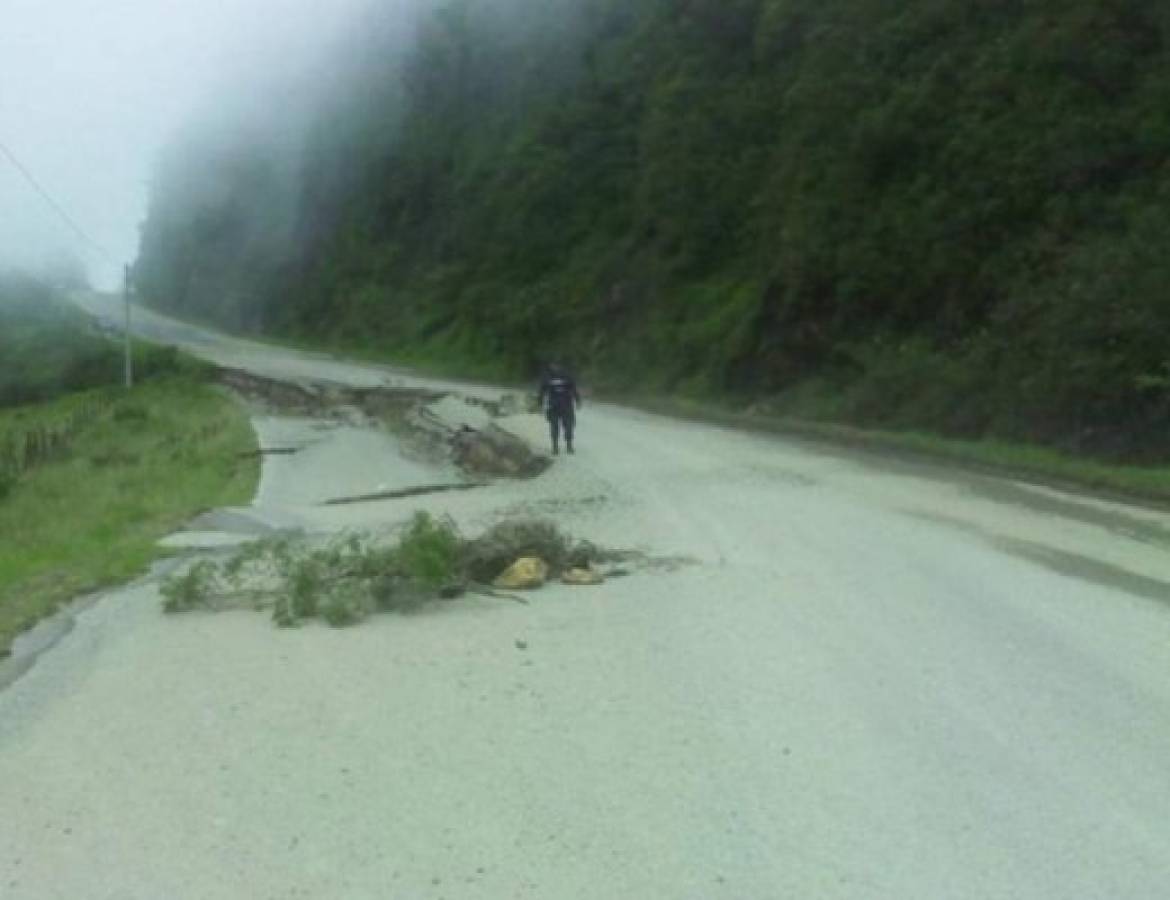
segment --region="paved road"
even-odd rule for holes
[[[307,500],[388,476],[383,459],[364,474],[352,459],[357,446],[374,455],[379,437],[278,419],[258,423],[283,439],[317,433],[311,459],[272,458],[258,505],[238,518],[328,530],[391,525],[419,505],[451,514],[469,532],[510,511],[548,512],[583,538],[695,559],[675,572],[638,575],[595,590],[550,588],[529,608],[478,600],[336,633],[320,627],[280,633],[255,614],[163,618],[151,583],[114,593],[82,616],[75,630],[0,698],[0,894],[7,898],[747,898],[1089,898],[1137,900],[1167,897],[1170,855],[1170,516],[1024,485],[873,459],[597,405],[582,411],[581,452],[536,481],[410,502],[322,510]],[[381,370],[229,341],[150,320],[146,325],[216,359],[288,377],[313,375],[366,384],[405,379]],[[539,442],[541,422],[521,416],[507,426]]]

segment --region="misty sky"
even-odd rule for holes
[[[370,0],[0,0],[0,138],[79,224],[111,254],[107,259],[83,245],[0,155],[0,267],[37,264],[62,247],[82,255],[93,278],[105,288],[117,283],[122,264],[135,256],[153,158],[163,143],[198,110],[243,103],[263,93],[265,84],[318,58]],[[402,0],[373,0],[389,7]]]

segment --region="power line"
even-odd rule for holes
[[[49,193],[38,181],[29,170],[1,140],[0,142],[0,154],[6,157],[11,164],[40,197],[45,201],[56,214],[81,240],[110,261],[115,261],[113,255],[86,232]]]

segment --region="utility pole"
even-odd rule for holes
[[[123,290],[124,300],[124,365],[125,387],[130,390],[133,386],[133,373],[131,327],[130,280],[130,265],[125,265],[124,270],[124,286]]]

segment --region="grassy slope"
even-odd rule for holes
[[[162,378],[139,386],[130,396],[109,388],[92,393],[104,410],[76,434],[63,458],[32,468],[0,503],[0,653],[6,652],[14,636],[77,595],[133,577],[161,554],[155,542],[204,508],[249,502],[258,478],[258,460],[241,456],[255,447],[255,438],[244,411],[211,386],[183,378]],[[63,409],[79,403],[74,395],[36,406],[0,411],[0,430],[18,420],[22,428],[39,419],[56,420]]]

